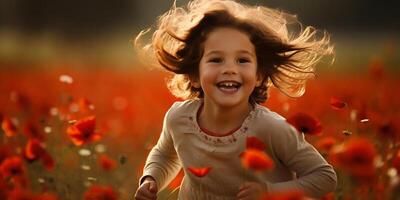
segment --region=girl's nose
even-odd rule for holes
[[[236,63],[232,61],[233,62],[226,62],[226,63],[223,69],[223,74],[237,74],[237,68]]]

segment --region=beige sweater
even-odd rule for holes
[[[240,185],[247,181],[257,181],[266,185],[269,191],[277,191],[295,189],[299,189],[312,197],[318,197],[334,190],[337,182],[337,178],[332,166],[328,164],[312,145],[306,142],[303,134],[299,133],[279,115],[260,105],[256,105],[244,121],[240,129],[228,136],[217,137],[208,135],[201,131],[197,123],[197,112],[203,101],[199,99],[174,103],[166,114],[160,138],[149,154],[145,165],[141,183],[145,176],[152,176],[156,181],[160,192],[174,177],[182,167],[185,175],[182,182],[178,198],[182,200],[191,199],[234,199],[239,190]],[[264,142],[267,147],[265,151],[275,161],[275,169],[260,173],[254,173],[243,168],[239,156],[246,149],[246,140],[247,136],[255,136]],[[206,176],[199,178],[188,171],[187,167],[209,167],[213,168]]]

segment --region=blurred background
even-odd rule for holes
[[[35,1],[13,0],[0,0],[0,59],[1,63],[14,62],[46,62],[58,60],[66,60],[80,62],[92,62],[111,63],[115,66],[132,68],[135,61],[132,47],[130,41],[139,31],[152,26],[159,15],[167,11],[174,1],[164,0],[148,0],[144,1],[130,0],[119,0],[111,2],[104,0],[60,0],[56,1],[42,0]],[[326,30],[332,34],[332,40],[336,47],[337,51],[335,68],[343,67],[347,70],[358,70],[360,66],[365,65],[373,57],[380,57],[389,54],[385,61],[391,66],[399,62],[400,57],[394,56],[398,51],[400,24],[400,14],[396,10],[396,1],[390,1],[354,0],[350,1],[342,0],[331,1],[327,0],[300,0],[296,1],[286,0],[247,0],[246,3],[264,5],[283,10],[297,15],[304,25],[311,25],[319,29]],[[188,0],[177,0],[177,5],[185,5]]]
[[[131,41],[140,31],[154,26],[157,17],[167,11],[173,4],[173,0],[55,0],[0,0],[0,120],[1,124],[0,137],[0,199],[17,199],[15,195],[41,195],[48,193],[55,196],[40,196],[40,199],[79,199],[92,200],[91,196],[98,194],[97,199],[130,199],[136,190],[147,154],[158,139],[164,114],[176,99],[167,91],[166,83],[167,73],[152,70],[137,59]],[[335,49],[335,62],[324,61],[318,65],[319,72],[316,79],[308,83],[305,95],[297,99],[290,98],[271,88],[270,98],[264,105],[286,117],[299,112],[306,112],[320,121],[323,127],[322,135],[307,135],[307,139],[338,171],[339,181],[337,190],[324,199],[371,199],[395,199],[400,196],[400,96],[396,92],[400,83],[400,15],[396,1],[346,0],[248,0],[243,2],[253,5],[263,5],[296,14],[303,25],[310,25],[330,33]],[[78,146],[68,130],[77,123],[83,123],[89,134],[101,133],[101,140],[89,140]],[[166,199],[178,187],[183,175],[181,174],[159,195],[160,199]],[[22,167],[19,174],[9,177],[6,170],[11,166]],[[42,156],[36,155],[32,144],[40,145]],[[188,0],[176,0],[178,7],[187,4]],[[335,158],[338,154],[346,156],[345,161]],[[363,138],[362,142],[354,142],[353,138]]]

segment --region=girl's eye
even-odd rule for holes
[[[213,58],[208,61],[210,62],[217,63],[221,63],[223,60],[220,58]]]
[[[240,58],[236,61],[239,63],[246,63],[250,62],[250,59],[244,58]]]

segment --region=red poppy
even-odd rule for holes
[[[249,148],[257,149],[261,151],[263,151],[267,148],[266,147],[265,143],[256,137],[252,136],[246,138],[246,149],[251,149]]]
[[[39,140],[35,139],[29,139],[27,144],[25,148],[25,156],[29,161],[33,161],[38,159],[45,153],[45,149],[43,148],[41,143]]]
[[[330,150],[336,142],[337,142],[335,138],[331,136],[327,136],[329,137],[325,137],[318,140],[315,144],[316,148],[320,150],[321,151],[329,152]]]
[[[268,170],[274,168],[274,163],[272,159],[265,153],[262,151],[255,149],[247,149],[240,155],[242,164],[246,169],[249,169],[257,171],[261,171]]]
[[[272,192],[262,195],[261,200],[305,200],[307,199],[303,191],[294,190],[293,191],[277,192]]]
[[[3,177],[9,177],[25,175],[25,169],[22,161],[20,157],[16,156],[12,156],[7,158],[1,163],[0,168],[0,172]]]
[[[320,134],[322,130],[322,127],[319,121],[311,116],[307,114],[303,113],[298,113],[287,119],[287,122],[294,126],[298,131],[305,134],[316,135]]]
[[[43,164],[47,170],[52,170],[54,167],[54,161],[50,155],[48,153],[43,147],[40,141],[36,139],[30,139],[27,144],[25,148],[25,156],[28,161],[34,161],[40,159],[41,159]]]
[[[116,161],[111,159],[107,156],[105,155],[101,155],[99,158],[100,166],[101,166],[103,170],[108,171],[110,171],[114,169],[115,167],[116,169]]]
[[[96,121],[95,116],[89,116],[78,121],[74,124],[68,127],[67,129],[67,133],[72,141],[75,145],[80,146],[87,143],[99,140],[102,136],[100,134],[95,132],[95,127]]]
[[[212,167],[194,168],[196,167],[188,167],[188,170],[193,174],[198,177],[203,177],[205,176],[211,171]]]
[[[112,187],[105,186],[101,186],[93,185],[95,186],[91,186],[84,194],[84,200],[117,200],[118,196],[116,192],[114,191]]]
[[[0,175],[4,178],[10,178],[12,182],[13,182],[15,187],[26,187],[27,185],[26,170],[20,157],[16,156],[12,156],[3,160],[3,161],[0,166]]]
[[[17,128],[13,123],[10,118],[6,117],[4,117],[2,121],[2,128],[4,132],[7,137],[12,137],[16,135],[17,133]]]
[[[347,103],[340,99],[336,97],[332,97],[330,100],[330,104],[333,109],[338,110],[342,109],[342,108],[346,107]]]
[[[348,172],[353,175],[360,178],[365,178],[370,177],[374,175],[375,169],[374,160],[376,156],[376,151],[374,145],[368,140],[364,138],[352,138],[344,144],[340,146],[333,148],[330,156],[330,160],[332,164],[337,166]]]

